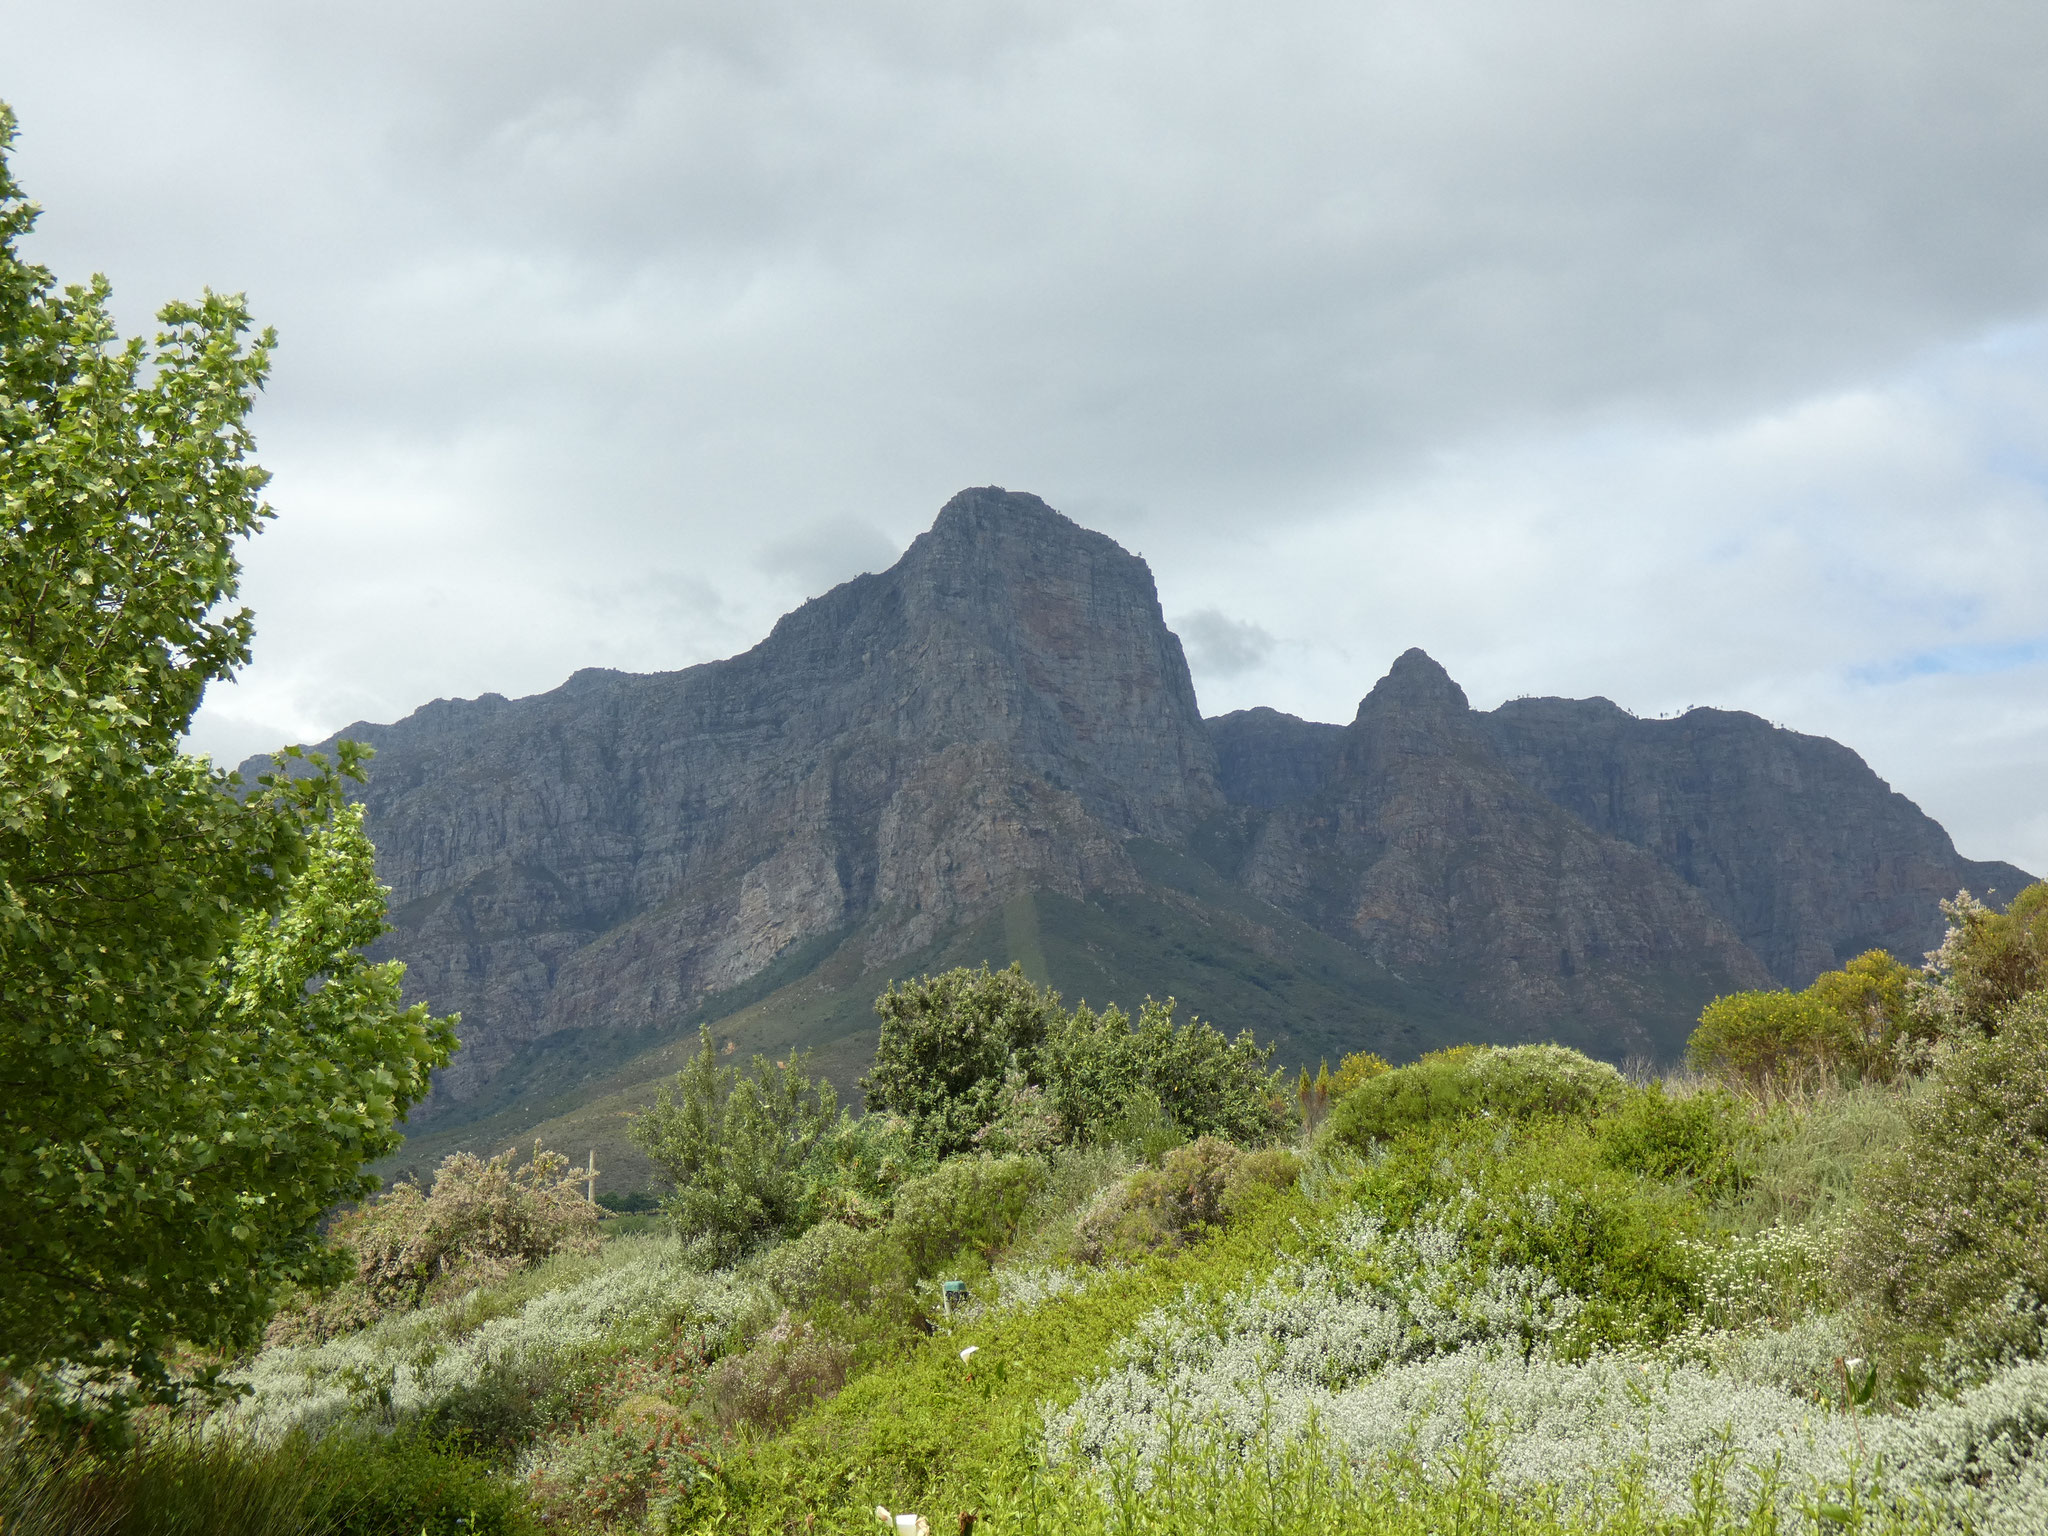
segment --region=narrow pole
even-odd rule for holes
[[[595,1152],[593,1147],[589,1154],[588,1165],[587,1202],[594,1204],[595,1200],[594,1188],[597,1171],[595,1164]]]

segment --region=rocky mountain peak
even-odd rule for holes
[[[1426,712],[1454,716],[1466,714],[1470,708],[1466,694],[1441,665],[1420,648],[1411,648],[1397,658],[1385,676],[1378,681],[1359,706],[1358,719],[1363,720],[1374,714],[1390,712]]]

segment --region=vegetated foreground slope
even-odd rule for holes
[[[1314,1128],[1261,1148],[1129,1118],[1134,1082],[1072,1052],[1103,1035],[1013,978],[929,992],[952,1008],[1003,1005],[1063,1117],[1036,1132],[1030,1105],[998,1095],[976,1149],[935,1161],[920,1149],[919,1115],[843,1120],[821,1146],[810,1210],[730,1264],[708,1269],[668,1233],[616,1238],[508,1275],[492,1268],[493,1233],[534,1227],[484,1210],[488,1170],[450,1167],[432,1193],[362,1227],[397,1254],[431,1230],[456,1261],[395,1285],[386,1265],[360,1290],[289,1312],[213,1432],[258,1448],[296,1434],[403,1449],[429,1430],[489,1475],[504,1529],[862,1531],[882,1508],[988,1532],[1197,1531],[1947,1531],[2026,1536],[2048,1508],[2047,1131],[2030,1112],[2048,1092],[2048,889],[2001,917],[1962,910],[1943,962],[1885,1003],[1892,1044],[1849,1067],[1796,1052],[1751,1087],[1629,1081],[1609,1066],[1556,1046],[1441,1050],[1404,1069],[1350,1061],[1335,1099],[1303,1102]],[[884,1058],[974,1095],[942,1057],[979,1047],[941,1018],[896,1010]],[[1958,1242],[1956,1190],[1984,1176],[1988,1242]],[[695,1232],[734,1213],[698,1204]],[[1016,1136],[1055,1138],[1020,1154]]]
[[[630,1060],[713,1023],[748,1048],[820,1047],[850,1079],[875,982],[956,959],[1021,962],[1071,996],[1131,1006],[1166,989],[1192,1010],[1279,1040],[1292,1061],[1366,1047],[1401,1060],[1447,1038],[1565,1040],[1608,1059],[1671,1057],[1704,1000],[1772,977],[1793,985],[1875,942],[1912,960],[1938,936],[1933,901],[1962,887],[2017,889],[2021,871],[1960,859],[1943,832],[1842,748],[1720,711],[1639,722],[1601,701],[1522,700],[1485,715],[1420,651],[1404,655],[1341,729],[1256,711],[1205,722],[1144,562],[1026,495],[985,488],[959,494],[895,565],[807,602],[744,656],[664,675],[581,672],[551,694],[433,703],[399,723],[348,728],[378,750],[365,800],[411,993],[463,1014],[464,1048],[413,1125],[432,1130],[631,1086]]]

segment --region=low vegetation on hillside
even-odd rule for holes
[[[1918,972],[1866,955],[1800,993],[1741,994],[1707,1008],[1685,1077],[1640,1081],[1558,1046],[1450,1049],[1396,1069],[1366,1054],[1287,1084],[1257,1047],[1156,1005],[1136,1018],[1071,1009],[1015,972],[957,971],[891,989],[865,1114],[846,1113],[800,1059],[722,1064],[708,1039],[635,1132],[671,1181],[652,1229],[608,1235],[557,1156],[450,1159],[427,1189],[403,1183],[331,1227],[346,1279],[290,1298],[258,1354],[220,1361],[238,1395],[223,1407],[145,1410],[129,1435],[54,1446],[16,1402],[0,1506],[6,1532],[861,1531],[913,1515],[935,1531],[1241,1532],[2042,1531],[2048,1485],[2048,888],[2033,887],[2001,912],[1959,897],[1944,947]]]

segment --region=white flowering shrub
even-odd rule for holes
[[[1285,1262],[1253,1287],[1212,1302],[1192,1295],[1145,1318],[1110,1370],[1086,1387],[1074,1403],[1048,1415],[1048,1451],[1055,1459],[1133,1444],[1148,1452],[1163,1448],[1177,1405],[1195,1404],[1212,1431],[1245,1443],[1261,1432],[1269,1417],[1286,1432],[1299,1432],[1328,1397],[1392,1365],[1484,1343],[1539,1355],[1576,1318],[1577,1302],[1533,1269],[1477,1267],[1452,1230],[1432,1224],[1392,1233],[1378,1219],[1354,1211],[1339,1219],[1313,1255]]]
[[[1490,1481],[1505,1492],[1540,1492],[1568,1508],[1596,1505],[1604,1489],[1628,1478],[1671,1515],[1691,1516],[1701,1489],[1745,1512],[1766,1501],[1788,1523],[1810,1508],[1862,1505],[1904,1520],[1987,1536],[2048,1536],[2048,1365],[2023,1362],[1959,1397],[1888,1415],[1844,1406],[1841,1357],[1851,1336],[1840,1318],[1809,1312],[1784,1325],[1702,1333],[1658,1356],[1601,1353],[1574,1362],[1551,1346],[1569,1327],[1577,1301],[1534,1272],[1476,1268],[1448,1228],[1426,1225],[1396,1234],[1366,1216],[1342,1220],[1323,1249],[1221,1299],[1189,1295],[1147,1317],[1117,1357],[1071,1404],[1043,1409],[1046,1456],[1058,1466],[1135,1469],[1141,1487],[1149,1467],[1209,1444],[1231,1457],[1270,1453],[1275,1443],[1311,1442],[1355,1471],[1397,1463],[1452,1468],[1480,1430],[1489,1444]],[[1815,1236],[1790,1229],[1751,1241],[1718,1277],[1724,1300],[1750,1295],[1754,1266],[1815,1261]]]
[[[264,1350],[240,1377],[250,1394],[215,1416],[219,1427],[242,1429],[269,1439],[300,1427],[317,1430],[350,1420],[389,1424],[429,1415],[446,1403],[484,1387],[514,1397],[539,1395],[575,1364],[626,1349],[684,1325],[697,1329],[707,1354],[773,1315],[774,1302],[764,1285],[723,1272],[705,1275],[690,1269],[672,1239],[620,1239],[615,1263],[583,1280],[535,1296],[516,1311],[464,1329],[469,1310],[462,1299],[390,1316],[366,1329],[316,1345],[277,1346]]]

